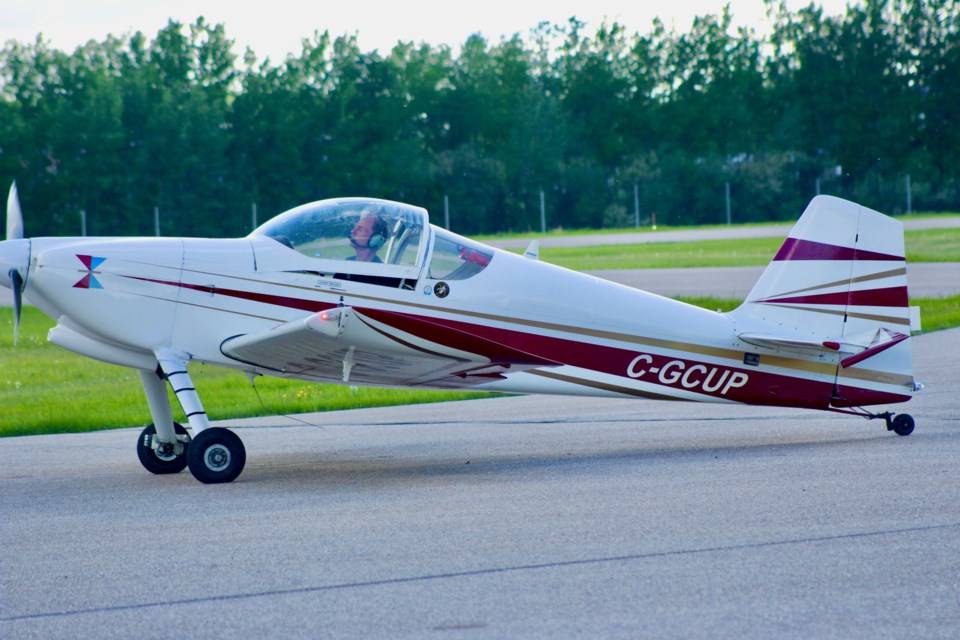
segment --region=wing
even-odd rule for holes
[[[559,366],[557,363],[415,315],[375,309],[340,307],[317,313],[262,332],[229,338],[220,347],[225,356],[284,376],[319,381],[381,386],[422,386],[451,389],[467,387],[502,378],[509,373],[541,367]]]

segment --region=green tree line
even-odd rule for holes
[[[368,195],[424,205],[441,224],[447,198],[452,229],[464,233],[538,229],[542,194],[550,228],[631,226],[636,216],[671,224],[724,223],[727,189],[735,222],[795,218],[818,189],[891,213],[912,209],[960,209],[960,0],[870,0],[849,6],[844,15],[827,15],[816,3],[795,11],[767,0],[772,27],[768,36],[735,25],[730,9],[697,18],[686,33],[667,28],[658,20],[647,33],[630,33],[616,22],[590,29],[575,18],[564,24],[540,24],[525,34],[492,42],[475,34],[458,48],[400,41],[387,53],[360,50],[355,36],[334,37],[318,30],[303,40],[301,51],[276,64],[248,49],[238,55],[223,26],[200,19],[190,26],[172,21],[151,39],[140,32],[89,42],[70,53],[52,48],[40,37],[28,44],[9,40],[0,51],[0,183],[18,182],[29,235],[78,234],[83,210],[89,235],[153,234],[156,207],[164,234],[230,236],[249,232],[253,204],[262,220],[294,205],[331,196]]]

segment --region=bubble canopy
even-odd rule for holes
[[[335,260],[363,261],[415,267],[422,262],[428,222],[427,210],[410,205],[384,200],[365,198],[345,198],[325,200],[302,205],[279,215],[257,228],[251,235],[270,238],[308,257]]]
[[[367,198],[344,198],[319,201],[297,207],[279,215],[257,228],[250,236],[268,238],[307,257],[320,261],[338,261],[341,266],[327,265],[331,273],[349,272],[388,275],[393,277],[416,278],[423,274],[429,279],[465,280],[483,271],[494,257],[492,249],[446,230],[430,226],[427,211],[423,208],[391,201]],[[428,255],[430,265],[424,265]],[[347,270],[346,263],[354,265]]]

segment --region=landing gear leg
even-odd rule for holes
[[[167,350],[156,353],[164,376],[169,382],[189,422],[193,435],[190,445],[186,450],[186,464],[196,479],[206,484],[231,482],[242,472],[246,457],[245,449],[239,437],[227,429],[211,426],[187,369],[187,357]]]
[[[145,469],[155,474],[165,474],[180,473],[187,465],[186,451],[191,438],[182,426],[174,423],[164,381],[158,372],[141,370],[140,374],[154,423],[142,430],[137,443],[138,458]]]

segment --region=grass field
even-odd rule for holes
[[[31,306],[24,309],[19,347],[12,349],[13,317],[11,309],[0,309],[0,436],[82,431],[143,425],[150,420],[138,373],[86,359],[46,343],[46,333],[54,323]],[[315,384],[264,377],[256,380],[256,392],[242,373],[218,368],[193,366],[190,371],[212,419],[320,411],[360,407],[444,401],[488,395],[453,392],[362,388]],[[542,259],[579,269],[696,266],[733,266],[768,263],[781,241],[777,239],[760,239],[695,243],[589,247],[584,249],[541,250]],[[907,232],[908,259],[916,261],[960,261],[960,229]],[[947,298],[912,300],[921,307],[924,331],[932,331],[960,325],[960,295]],[[713,310],[731,310],[741,301],[712,298],[692,298],[685,301]],[[177,402],[171,404],[179,412]]]

